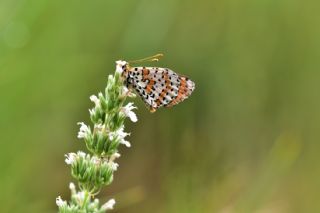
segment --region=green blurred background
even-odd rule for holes
[[[0,0],[0,125],[1,129],[0,168],[0,212],[56,212],[55,198],[60,195],[65,199],[69,199],[68,183],[72,180],[69,168],[64,162],[64,153],[85,149],[84,143],[76,138],[78,121],[89,122],[88,110],[92,105],[88,97],[103,90],[106,85],[107,75],[114,73],[116,59],[138,59],[161,52],[166,55],[160,62],[148,65],[168,67],[193,79],[196,83],[196,89],[190,98],[172,109],[162,109],[151,115],[141,100],[135,99],[139,121],[136,125],[127,121],[126,130],[132,133],[128,139],[132,144],[132,148],[121,147],[120,167],[111,186],[104,188],[98,198],[105,202],[113,196],[117,201],[114,212],[122,213],[133,212],[202,212],[207,213],[260,212],[320,212],[320,146],[319,142],[320,136],[320,38],[320,3],[315,1],[281,0],[235,0],[219,1],[201,0],[197,1],[167,0],[158,1],[136,0],[126,1]]]

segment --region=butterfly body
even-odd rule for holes
[[[160,106],[166,107],[170,107],[179,103],[191,95],[195,87],[195,83],[186,77],[178,74],[171,70],[167,68],[153,67],[131,67],[128,62],[122,61],[117,61],[117,69],[121,74],[128,89],[132,89],[136,91],[148,107],[151,112],[155,112]]]

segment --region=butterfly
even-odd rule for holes
[[[166,68],[154,67],[131,67],[130,64],[143,62],[150,61],[158,61],[162,54],[158,54],[153,56],[138,60],[128,62],[120,60],[116,61],[117,67],[117,71],[121,73],[125,86],[130,90],[134,89],[139,95],[145,103],[151,112],[155,112],[159,107],[171,107],[181,102],[190,96],[195,88],[195,83],[185,76],[178,74],[170,69]]]

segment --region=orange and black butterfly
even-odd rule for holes
[[[117,61],[117,71],[121,73],[122,77],[124,78],[124,82],[128,89],[134,89],[140,96],[147,106],[151,112],[155,112],[160,106],[169,107],[174,106],[189,97],[195,88],[195,83],[185,76],[178,74],[171,70],[167,68],[153,67],[131,67],[130,64],[143,62],[148,61],[158,61],[162,54],[157,54],[157,55],[146,58],[139,60],[129,62],[123,61]]]

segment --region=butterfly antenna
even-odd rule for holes
[[[163,57],[163,54],[157,54],[153,56],[152,56],[137,60],[129,61],[129,63],[134,63],[132,64],[136,63],[147,62],[155,61],[159,61],[160,58]]]

